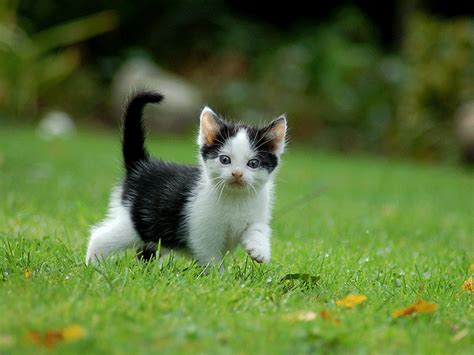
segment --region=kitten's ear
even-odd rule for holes
[[[214,140],[216,137],[221,127],[221,121],[214,112],[210,108],[206,106],[202,111],[200,117],[200,128],[199,132],[198,143],[200,146],[213,144]]]
[[[282,115],[276,119],[269,124],[265,129],[267,131],[266,136],[267,134],[267,139],[270,143],[270,149],[274,154],[279,155],[283,153],[285,147],[286,141],[287,121],[285,115]]]

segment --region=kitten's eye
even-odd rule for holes
[[[248,161],[247,166],[248,166],[253,169],[255,169],[260,166],[260,161],[257,159],[252,159]]]
[[[219,159],[221,163],[221,164],[226,165],[230,164],[231,162],[231,160],[229,156],[225,155],[221,155],[220,154]]]

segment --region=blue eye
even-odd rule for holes
[[[260,163],[261,162],[257,159],[252,159],[248,161],[247,166],[248,166],[253,169],[255,169],[259,167]]]
[[[225,155],[221,155],[220,154],[219,159],[221,163],[221,164],[226,165],[230,164],[231,162],[231,160],[229,156]]]

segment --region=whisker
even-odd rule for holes
[[[256,134],[255,134],[252,140],[251,145],[251,146],[255,146],[258,135]]]
[[[267,136],[267,132],[264,134],[263,134],[255,144],[255,145],[257,148],[271,141],[273,138],[270,137],[270,138]],[[266,142],[259,144],[263,139],[264,139],[268,138],[270,139],[266,141]]]
[[[257,191],[255,187],[253,185],[249,184],[248,186],[250,186],[253,190],[255,195],[257,195]]]
[[[220,180],[216,183],[215,188],[216,194],[219,193],[220,188],[223,182],[224,181]]]
[[[220,185],[220,191],[217,201],[219,202],[222,195],[223,191],[225,187],[225,182],[224,180],[220,181],[222,182]]]
[[[220,139],[216,137],[215,136],[214,141],[222,144],[223,145],[225,144],[225,140],[226,140],[223,136],[222,138],[223,140]]]
[[[263,142],[264,143],[260,143],[259,144],[260,140],[259,141],[258,143],[259,143],[258,146],[256,146],[257,150],[260,146],[261,147],[270,142],[274,139],[273,138],[269,138],[269,139]]]

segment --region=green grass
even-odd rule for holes
[[[98,268],[86,267],[83,262],[89,226],[104,217],[110,187],[121,175],[119,140],[114,134],[82,133],[66,141],[44,142],[31,131],[4,129],[0,132],[0,260],[3,276],[0,288],[0,354],[47,353],[179,353],[279,353],[296,354],[310,352],[369,353],[470,353],[474,339],[472,294],[461,290],[462,282],[469,277],[469,265],[473,263],[474,189],[472,174],[455,167],[427,166],[362,157],[343,157],[315,152],[293,145],[287,153],[277,180],[277,195],[273,225],[273,259],[269,265],[256,265],[240,250],[226,259],[226,272],[222,275],[215,271],[204,277],[190,260],[177,256],[166,259],[162,270],[155,261],[147,265],[137,262],[132,253],[110,259]],[[165,158],[192,163],[196,155],[193,137],[176,139],[155,137],[149,141],[151,150]],[[75,342],[60,342],[51,350],[27,340],[27,332],[59,329],[78,323],[88,334]],[[420,298],[440,305],[435,313],[392,319],[392,310],[411,304]],[[339,309],[334,302],[348,294],[365,294],[369,299],[352,310]],[[319,277],[317,281],[280,281],[289,273],[306,273]],[[308,322],[291,319],[295,312],[315,311],[317,318]],[[341,322],[335,325],[319,316],[321,310],[328,311]],[[32,270],[32,278],[25,278],[24,270]],[[469,331],[465,337],[454,337],[465,329]]]

